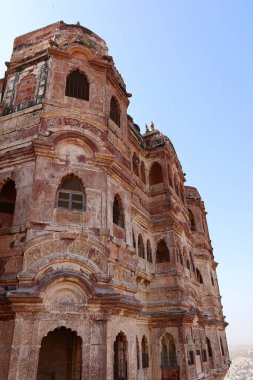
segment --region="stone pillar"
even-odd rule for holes
[[[30,320],[16,319],[12,345],[11,352],[9,372],[8,380],[36,380],[37,368],[40,347],[32,344],[33,339],[34,327],[34,321]]]
[[[151,359],[152,357],[151,374],[152,374],[151,379],[154,380],[160,380],[161,376],[161,368],[160,370],[161,364],[160,359],[161,353],[161,349],[160,340],[156,330],[155,329],[151,329],[151,333],[150,346],[152,349],[152,354]]]
[[[90,351],[90,375],[89,380],[106,380],[106,333],[107,325],[106,321],[102,320],[97,320],[95,321],[91,321],[91,328]]]
[[[0,323],[0,369],[1,379],[3,380],[7,380],[8,378],[8,373],[9,365],[11,350],[13,336],[14,324],[14,320],[10,318],[9,321],[6,317],[6,320],[1,320]]]

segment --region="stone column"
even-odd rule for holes
[[[12,345],[11,352],[8,380],[36,380],[37,368],[40,347],[32,344],[33,339],[34,325],[34,321],[30,320],[16,319]]]
[[[13,336],[14,324],[14,320],[10,318],[9,320],[4,320],[0,321],[0,369],[1,379],[3,380],[7,380],[8,378],[8,373],[9,365],[11,350]]]

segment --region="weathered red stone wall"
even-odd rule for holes
[[[1,323],[0,364],[3,380],[36,379],[42,339],[51,331],[65,326],[82,339],[82,377],[95,380],[113,380],[114,344],[119,334],[124,337],[126,349],[125,356],[128,379],[161,380],[161,344],[163,337],[170,336],[175,345],[175,374],[179,373],[181,380],[193,380],[205,375],[212,379],[223,378],[230,364],[224,331],[226,324],[223,316],[212,248],[207,225],[205,208],[197,189],[184,185],[185,176],[172,143],[152,125],[143,135],[127,112],[130,95],[108,52],[105,42],[92,32],[78,25],[68,25],[60,22],[16,38],[10,63],[7,68],[0,120],[0,191],[9,180],[14,181],[17,196],[13,215],[4,215],[12,221],[8,226],[0,226],[0,319]],[[64,179],[72,175],[79,180],[82,187],[85,206],[80,210],[58,207],[58,191]],[[66,77],[75,69],[85,74],[89,83],[89,101],[65,96]],[[116,195],[120,200],[125,227],[115,223],[112,209]],[[116,98],[120,113],[120,126],[110,119],[110,106],[112,95]],[[141,341],[145,338],[148,346],[149,368],[142,367]],[[163,262],[156,260],[161,240],[167,247]],[[207,336],[211,342],[213,355],[204,359],[203,353],[207,348]],[[140,348],[140,365],[137,369],[137,340]],[[191,350],[194,354],[194,363],[188,363]],[[155,163],[161,175],[152,172]],[[151,260],[147,251],[148,241],[151,248]],[[220,348],[223,341],[224,355]],[[142,240],[144,249],[138,245]]]

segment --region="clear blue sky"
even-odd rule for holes
[[[187,183],[198,188],[205,202],[215,257],[219,263],[218,272],[224,312],[230,325],[227,331],[229,344],[253,343],[252,317],[253,313],[253,210],[252,201],[253,175],[253,133],[252,129],[253,107],[253,2],[244,0],[190,0],[124,1],[114,0],[73,1],[54,0],[32,1],[9,0],[1,3],[1,16],[0,30],[1,40],[0,63],[0,77],[4,76],[4,62],[10,59],[13,39],[17,36],[60,20],[70,23],[79,22],[105,39],[118,69],[126,82],[128,91],[133,94],[129,111],[144,132],[144,125],[153,120],[156,127],[171,138],[187,176]]]

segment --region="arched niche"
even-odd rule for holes
[[[57,142],[55,149],[56,154],[60,159],[65,161],[65,160],[72,163],[78,163],[82,164],[86,159],[94,158],[94,154],[92,148],[80,138],[70,137],[69,138],[65,138]]]
[[[113,367],[114,371],[113,376],[113,380],[127,380],[128,378],[128,365],[127,361],[128,357],[128,344],[127,339],[125,334],[121,331],[117,336],[114,342],[113,351],[114,349],[114,360]]]
[[[15,182],[12,180],[8,179],[2,186],[0,192],[0,228],[3,227],[10,227],[12,224],[14,215],[16,198],[16,193]]]
[[[156,262],[157,264],[161,263],[165,263],[170,261],[170,257],[169,250],[165,241],[163,239],[158,242],[156,252]]]
[[[161,357],[160,359],[161,363],[161,368],[176,368],[178,367],[176,350],[176,346],[174,338],[171,334],[167,333],[166,333],[162,336],[161,341],[161,349],[160,353]]]
[[[83,283],[78,282],[78,278],[72,277],[71,279],[71,275],[68,277],[65,276],[65,278],[59,273],[58,279],[56,275],[55,281],[54,281],[47,286],[42,295],[43,299],[43,303],[46,309],[51,312],[78,312],[86,306],[90,291]]]
[[[161,165],[157,162],[154,162],[151,167],[149,174],[149,184],[150,186],[157,185],[163,183],[163,173]]]
[[[53,380],[57,379],[66,380],[82,380],[82,339],[73,331],[65,327],[61,327],[47,333],[47,336],[42,339],[39,355],[37,374],[36,380]]]
[[[70,57],[76,59],[86,61],[90,60],[92,58],[92,54],[91,54],[90,50],[83,48],[82,48],[78,46],[73,46],[68,49],[68,53]]]

